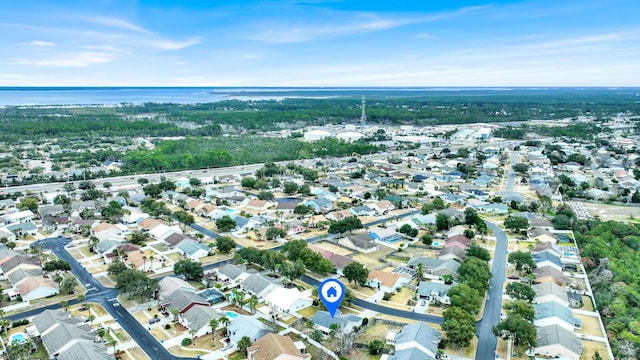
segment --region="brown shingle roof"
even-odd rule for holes
[[[299,350],[296,347],[292,339],[288,337],[271,333],[268,333],[258,340],[251,346],[247,350],[253,360],[273,360],[282,355],[288,355],[286,358],[290,360],[305,359],[309,359],[312,357],[308,354],[301,354]]]

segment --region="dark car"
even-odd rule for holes
[[[153,324],[161,321],[160,320],[159,318],[153,318],[149,320],[149,324]]]

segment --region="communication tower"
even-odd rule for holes
[[[362,95],[362,101],[361,106],[362,112],[360,121],[360,125],[362,126],[366,126],[366,119],[367,121],[366,112],[366,102],[365,97],[366,96]]]

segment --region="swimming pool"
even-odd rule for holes
[[[227,316],[231,318],[235,318],[238,317],[238,314],[234,312],[230,311],[227,311],[225,312]]]
[[[438,246],[441,244],[437,241],[436,241],[432,243],[432,245],[437,247]]]
[[[11,336],[11,343],[20,343],[24,341],[27,335],[23,333],[16,333]]]

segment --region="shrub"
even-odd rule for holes
[[[29,324],[29,320],[25,319],[20,319],[22,320],[19,320],[12,322],[11,326],[14,327],[16,327]]]
[[[390,300],[393,294],[388,292],[385,292],[383,296],[383,300],[387,301]]]
[[[168,322],[167,324],[165,324],[164,328],[167,330],[171,328],[171,326]]]
[[[181,341],[181,345],[183,346],[187,346],[192,344],[192,340],[189,338],[185,338]]]

